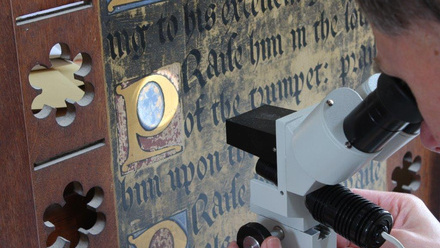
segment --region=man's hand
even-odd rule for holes
[[[418,198],[412,195],[392,192],[384,192],[368,190],[353,189],[354,193],[358,194],[380,206],[391,213],[394,219],[394,224],[391,233],[396,238],[406,247],[440,247],[440,224],[423,202]],[[281,243],[277,237],[268,237],[263,243],[261,248],[281,248]],[[338,235],[337,244],[337,248],[360,248],[342,237]],[[396,248],[392,243],[385,242],[382,248]],[[238,248],[238,245],[233,241],[227,248]]]

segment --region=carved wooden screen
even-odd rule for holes
[[[440,184],[439,180],[440,172],[440,156],[424,148],[421,143],[420,138],[417,138],[401,149],[387,160],[388,165],[387,170],[387,180],[388,190],[391,191],[402,192],[414,194],[422,199],[437,219],[440,219],[440,199],[439,188]]]
[[[1,129],[3,134],[1,140],[1,163],[2,173],[0,185],[5,190],[1,193],[0,242],[2,247],[62,247],[66,240],[74,247],[114,247],[117,242],[117,224],[115,212],[114,184],[112,179],[110,143],[104,78],[98,1],[1,1],[1,52],[3,56],[0,63],[2,75],[1,92]]]

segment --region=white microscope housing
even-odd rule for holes
[[[403,85],[403,101],[398,93],[396,97],[392,91],[397,91],[391,81],[396,79],[383,74],[375,74],[359,87],[356,91],[348,88],[339,88],[331,92],[319,103],[302,110],[278,118],[270,116],[270,109],[255,114],[255,120],[249,114],[232,118],[227,123],[228,143],[259,156],[263,167],[262,176],[270,180],[251,179],[251,193],[250,202],[251,210],[260,216],[259,222],[271,230],[276,226],[280,227],[284,232],[283,246],[293,248],[336,248],[336,235],[331,228],[327,229],[313,218],[306,206],[305,201],[308,194],[327,185],[336,185],[348,179],[365,164],[374,160],[383,161],[408,142],[418,135],[418,129],[422,119],[412,96],[407,97],[407,86]],[[243,136],[247,132],[234,124],[241,122],[238,118],[246,119],[247,123],[254,123],[268,115],[275,123],[275,130],[267,131],[275,134],[276,146],[262,145],[276,153],[276,159],[265,158],[268,152],[254,151],[244,140],[255,137],[255,131],[249,132],[249,136]],[[386,81],[388,86],[383,86],[381,91],[375,90],[379,80]],[[393,96],[401,102],[394,104]],[[394,109],[404,108],[403,113]],[[258,146],[259,142],[248,141]],[[411,131],[405,133],[405,128]]]

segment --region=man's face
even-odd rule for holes
[[[421,139],[423,144],[430,150],[440,153],[440,54],[440,23],[423,22],[427,25],[412,26],[405,34],[394,36],[390,36],[373,29],[375,35],[378,53],[377,58],[378,67],[383,72],[389,75],[400,78],[408,84],[412,91],[417,101],[420,110],[424,119],[421,129]]]

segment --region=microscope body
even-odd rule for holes
[[[286,233],[283,243],[288,247],[313,247],[332,248],[336,247],[336,235],[332,230],[328,235],[323,235],[314,228],[320,225],[311,215],[305,205],[305,196],[309,193],[324,186],[337,184],[347,179],[363,165],[378,154],[363,153],[348,145],[343,130],[343,119],[363,100],[356,92],[347,88],[340,88],[333,91],[320,103],[276,120],[277,185],[255,179],[251,181],[251,195],[250,202],[252,211],[270,220],[259,219],[260,222],[274,225],[276,221],[283,226]]]
[[[253,179],[250,183],[250,209],[259,215],[258,222],[270,230],[277,226],[284,231],[283,247],[296,248],[336,248],[336,234],[333,229],[316,221],[306,203],[307,196],[327,185],[337,185],[349,178],[367,163],[373,160],[383,161],[405,144],[418,135],[418,123],[422,121],[419,113],[409,120],[398,120],[401,116],[395,117],[393,108],[383,110],[381,99],[389,97],[382,92],[391,90],[383,86],[380,93],[375,92],[379,77],[377,73],[360,86],[356,91],[348,88],[339,88],[331,92],[319,103],[299,111],[291,113],[277,107],[267,106],[230,119],[226,124],[228,143],[253,154],[260,158],[256,168],[257,173],[268,180]],[[405,128],[412,125],[407,123],[414,123],[414,127],[408,133],[404,132]],[[366,124],[361,123],[365,120],[358,113],[366,116]],[[364,109],[371,109],[367,114],[363,113]],[[259,122],[271,124],[258,126]],[[375,93],[374,97],[369,97],[370,93]],[[402,95],[412,94],[406,92]],[[409,103],[414,104],[413,99]]]

